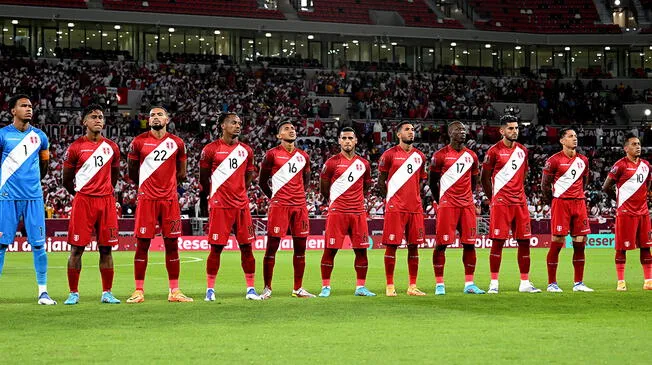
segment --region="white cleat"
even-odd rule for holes
[[[543,291],[533,286],[535,285],[530,282],[528,280],[528,282],[520,284],[519,287],[519,292],[524,293],[540,293]]]
[[[490,285],[488,291],[487,289],[487,294],[499,294],[499,289],[498,285]]]
[[[574,292],[594,292],[594,290],[588,287],[582,282],[578,282],[574,284],[573,289]]]
[[[46,292],[42,292],[44,293],[41,293],[38,299],[38,304],[41,305],[56,305],[57,303],[56,301],[49,297],[48,293]]]
[[[261,299],[264,300],[270,299],[272,295],[272,292],[271,288],[267,287],[266,286],[263,290],[262,294],[260,296]]]
[[[248,300],[263,300],[263,298],[256,293],[255,289],[251,288],[250,290],[249,288],[245,297]]]
[[[556,284],[558,283],[550,283],[547,288],[547,292],[556,293],[560,293],[564,291]]]

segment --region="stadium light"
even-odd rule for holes
[[[457,46],[456,42],[451,42],[450,45],[452,47],[456,47]]]
[[[214,30],[214,34],[216,35],[220,35],[221,33],[221,31],[219,30]]]
[[[19,23],[18,20],[15,19],[10,22],[14,25],[17,25]]]
[[[515,47],[516,50],[520,50],[523,48],[519,45],[518,45],[516,46]]]
[[[392,47],[393,46],[397,46],[398,43],[396,42],[391,42]]]
[[[310,40],[313,40],[314,39],[314,35],[311,34],[306,37]]]
[[[610,46],[606,46],[605,45],[604,50],[607,51],[611,50]]]
[[[359,42],[359,41],[354,39],[353,41],[352,39],[352,43],[354,44],[358,44]]]
[[[102,33],[103,38],[104,37],[107,37],[108,35],[108,33]]]
[[[269,33],[265,33],[265,37],[269,38],[272,37],[272,34],[268,32]]]
[[[615,0],[614,3],[615,6],[619,6],[621,5],[621,1],[619,0]]]
[[[75,24],[71,22],[66,25],[70,28],[72,28],[76,25]]]
[[[119,25],[114,25],[114,29],[116,30],[120,30],[121,28],[121,26]]]
[[[572,49],[568,46],[567,46],[563,49],[566,51],[570,51]]]
[[[8,28],[3,28],[3,32],[8,32]]]
[[[490,49],[491,48],[491,44],[485,44],[485,48]]]
[[[171,27],[169,29],[168,27],[168,31],[169,33],[173,33],[175,32],[175,28]]]
[[[652,111],[649,109],[645,109],[644,111],[644,115],[647,117],[649,117],[652,113]]]

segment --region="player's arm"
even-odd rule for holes
[[[310,161],[308,157],[306,155],[306,164],[304,168],[302,173],[303,175],[303,179],[304,191],[307,191],[309,187],[311,178],[311,170]]]
[[[386,171],[379,171],[378,186],[380,193],[381,191],[381,195],[384,199],[387,195],[387,184],[388,172]]]
[[[66,190],[72,195],[74,196],[75,195],[74,182],[75,168],[74,167],[70,167],[64,166],[63,171],[63,185]],[[113,173],[113,168],[112,171]]]
[[[552,195],[552,185],[554,177],[545,173],[543,174],[542,175],[541,186],[541,190],[543,195],[543,199],[545,203],[547,203],[551,201]]]
[[[320,193],[324,198],[326,202],[330,202],[330,194],[332,171],[330,168],[329,161],[326,161],[322,169],[320,176]]]
[[[128,161],[128,165],[129,175],[130,179],[137,185],[139,184],[139,161],[130,158]]]
[[[245,189],[249,189],[255,177],[255,171],[247,171],[245,177]]]
[[[200,184],[202,188],[202,191],[209,197],[211,189],[210,186],[211,169],[208,167],[200,167],[200,171],[199,176]]]
[[[485,194],[489,200],[490,202],[492,199],[492,185],[491,180],[492,170],[484,166],[483,167],[481,174],[481,183]]]
[[[184,143],[180,141],[180,148],[178,149],[176,163],[176,167],[177,173],[176,177],[177,179],[177,183],[180,183],[186,180],[187,176],[187,160],[186,147]]]
[[[441,168],[439,159],[437,159],[437,155],[435,154],[432,159],[429,173],[429,177],[428,181],[434,201],[439,205],[439,197],[441,173]]]
[[[616,196],[614,187],[615,185],[615,180],[608,176],[604,182],[602,187],[602,191],[607,194],[608,197],[613,200],[616,200]]]
[[[111,167],[111,183],[113,187],[115,187],[120,177],[120,152],[119,148],[116,144],[114,147],[114,154],[113,161]]]
[[[42,179],[47,175],[49,166],[49,161],[50,157],[49,150],[45,149],[47,150],[41,150],[39,153],[39,162],[40,178]]]
[[[269,182],[271,175],[273,163],[273,156],[268,152],[262,162],[260,168],[259,183],[258,185],[264,194],[270,199],[272,195],[272,191],[270,187]]]

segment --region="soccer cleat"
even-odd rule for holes
[[[426,296],[427,294],[416,287],[416,285],[412,285],[408,287],[407,291],[407,295],[412,296]]]
[[[394,285],[387,285],[386,288],[386,296],[391,297],[396,297],[397,295]]]
[[[482,290],[474,284],[466,285],[463,291],[466,294],[485,294],[485,292],[486,291]]]
[[[443,284],[437,284],[435,287],[435,295],[444,295],[446,294],[445,285]]]
[[[260,297],[262,300],[266,300],[270,298],[271,298],[272,294],[272,289],[268,287],[264,287],[262,294],[261,293]]]
[[[588,287],[582,282],[578,282],[574,284],[573,289],[574,292],[593,292],[594,290]]]
[[[298,290],[293,290],[292,293],[292,297],[301,298],[314,298],[315,296],[307,291],[303,288],[299,288]]]
[[[627,286],[625,280],[619,280],[617,284],[617,291],[627,291]]]
[[[367,289],[365,286],[363,286],[356,289],[354,293],[355,296],[362,296],[371,297],[376,296],[376,294]]]
[[[122,302],[121,301],[114,297],[112,293],[110,292],[103,292],[101,299],[101,303],[112,304],[119,304]]]
[[[64,305],[74,305],[79,303],[79,295],[80,294],[71,292],[70,294],[69,292],[69,296],[64,303]]]
[[[487,294],[497,294],[499,293],[499,289],[498,285],[490,285],[487,291]]]
[[[43,305],[56,305],[57,303],[56,301],[50,298],[47,292],[44,292],[40,294],[38,300],[38,304]]]
[[[320,294],[317,296],[322,297],[329,297],[331,293],[331,287],[329,286],[325,286],[323,287],[322,288]]]
[[[176,289],[168,294],[168,301],[171,302],[193,302],[193,299],[189,297],[182,293],[180,289]]]
[[[135,290],[132,294],[126,301],[126,303],[130,304],[141,303],[145,301],[144,296],[144,291],[142,290]]]
[[[245,298],[248,300],[263,300],[263,298],[257,294],[254,288],[249,288],[247,291]]]
[[[524,293],[541,293],[542,291],[534,286],[531,282],[528,281],[527,283],[523,283],[519,285],[519,292]]]
[[[552,283],[550,283],[547,287],[547,292],[556,293],[560,293],[564,291],[558,286],[556,282]]]
[[[645,280],[643,288],[645,290],[652,290],[652,279],[647,279],[649,280]]]
[[[206,294],[204,300],[208,302],[209,301],[215,301],[215,291],[213,288],[209,288],[208,290],[207,288]]]

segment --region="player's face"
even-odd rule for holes
[[[104,119],[103,112],[99,110],[94,110],[84,118],[83,124],[92,132],[96,133],[101,131],[104,127]]]
[[[14,117],[21,121],[30,122],[32,118],[32,105],[29,99],[23,98],[18,100],[15,106],[12,110],[12,113]]]
[[[517,122],[510,122],[505,125],[501,126],[500,131],[501,135],[507,139],[508,140],[513,142],[517,140],[518,139],[519,131],[519,126]]]
[[[464,143],[466,142],[467,136],[467,126],[461,123],[456,123],[449,127],[449,134],[451,141],[451,142]]]
[[[641,153],[641,146],[640,139],[635,137],[631,137],[628,141],[624,148],[626,153],[630,156],[635,157],[640,157]]]
[[[414,126],[411,124],[405,124],[403,125],[402,125],[397,134],[398,138],[402,143],[410,145],[413,144],[415,132],[414,131]]]
[[[239,117],[234,115],[227,118],[223,121],[222,125],[222,129],[224,133],[230,135],[234,137],[238,137],[241,132],[242,123]]]
[[[565,147],[570,149],[574,149],[576,148],[578,143],[577,138],[576,132],[572,130],[567,130],[569,131],[566,131],[564,136],[560,139],[561,144]]]
[[[357,143],[357,139],[354,132],[341,132],[340,134],[339,141],[342,151],[349,153],[355,150],[356,145]]]
[[[168,122],[169,118],[165,110],[159,108],[155,108],[150,111],[149,118],[149,126],[153,129],[159,131],[166,127]]]
[[[293,143],[296,139],[296,131],[294,125],[289,123],[286,123],[281,126],[279,131],[277,135],[277,138],[289,143]]]

